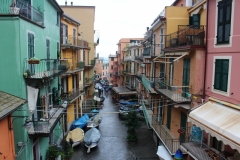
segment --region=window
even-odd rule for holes
[[[228,43],[229,43],[230,32],[231,28],[231,16],[232,0],[223,0],[219,2],[218,3],[218,10],[217,27],[217,44]]]
[[[60,19],[60,15],[57,11],[57,21],[56,25],[59,26]]]
[[[76,29],[73,29],[73,44],[76,45]]]
[[[112,74],[110,72],[110,77],[112,77]]]
[[[111,57],[111,61],[114,61],[114,57]]]
[[[103,75],[104,77],[104,72],[102,73]]]
[[[193,14],[193,16],[189,17],[189,25],[198,26],[200,26],[200,14]]]
[[[215,62],[215,66],[214,83],[214,89],[216,89],[222,91],[227,92],[228,86],[228,81],[229,65],[229,59],[216,59]]]
[[[60,34],[61,38],[61,44],[66,44],[68,41],[68,25],[61,23],[60,32],[61,36]]]
[[[113,69],[113,65],[111,65],[111,69]]]
[[[50,40],[48,39],[46,39],[46,52],[47,56],[46,54],[47,60],[47,69],[49,72],[50,68],[50,59],[49,61],[50,57]]]
[[[30,59],[34,57],[35,56],[34,51],[34,35],[32,33],[28,33],[28,58]],[[30,73],[33,74],[35,73],[35,68],[33,67],[36,67],[32,64],[29,65]]]

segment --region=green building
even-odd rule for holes
[[[12,120],[8,122],[13,126],[15,151],[17,160],[45,160],[48,147],[51,144],[59,144],[62,138],[62,127],[64,123],[62,117],[66,108],[63,107],[62,102],[58,98],[61,93],[61,84],[59,76],[67,70],[67,63],[60,61],[59,53],[60,49],[60,16],[63,12],[55,0],[1,0],[0,3],[0,63],[0,90],[28,100],[28,103],[15,111],[12,116]],[[23,127],[29,123],[28,127]]]

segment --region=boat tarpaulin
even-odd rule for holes
[[[85,115],[78,119],[74,121],[73,122],[70,128],[70,130],[72,130],[76,128],[84,128],[85,127],[88,120],[89,120],[89,117],[86,113]]]
[[[90,142],[94,143],[99,141],[101,135],[98,129],[94,128],[92,128],[86,132],[84,137],[84,141],[86,142]]]
[[[68,141],[69,143],[71,138],[73,141],[73,142],[77,142],[81,141],[79,142],[83,141],[84,135],[84,131],[83,130],[79,128],[75,128],[74,130],[68,132],[66,139],[67,143]]]

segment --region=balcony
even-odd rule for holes
[[[5,1],[1,1],[0,10],[0,14],[2,15],[6,15],[10,14],[13,15],[17,15],[22,18],[33,22],[36,24],[43,26],[43,16],[42,12],[41,12],[35,8],[30,5],[26,2],[22,0],[16,0],[16,8],[18,9],[12,10],[14,9],[10,9],[10,5],[12,4],[12,0],[3,0]]]
[[[124,62],[130,61],[134,61],[134,56],[125,56],[124,58]]]
[[[136,70],[132,69],[127,69],[125,70],[126,74],[131,75],[136,75]]]
[[[188,46],[196,47],[205,47],[205,35],[204,26],[187,26],[179,25],[178,30],[178,31],[171,34],[165,36],[165,42],[166,42],[164,51],[168,51],[170,47],[179,47],[184,49]]]
[[[156,91],[164,96],[169,99],[177,103],[190,103],[191,101],[191,97],[190,99],[191,94],[189,90],[190,86],[170,86],[165,83],[166,80],[164,79],[160,80],[158,80],[154,82],[154,87]]]
[[[68,70],[63,74],[71,74],[82,71],[83,69],[84,71],[84,64],[85,66],[84,62],[78,62],[74,63],[68,62]]]
[[[85,61],[84,66],[84,67],[88,68],[89,67],[94,67],[95,65],[95,60],[90,60],[92,61]]]
[[[174,155],[176,152],[180,147],[180,139],[175,137],[171,131],[164,125],[161,125],[161,123],[157,121],[157,117],[156,116],[152,116],[152,127],[155,132],[164,144],[166,148],[167,148],[171,155]]]
[[[84,86],[87,87],[94,83],[95,79],[95,76],[89,78],[88,77],[84,78]]]
[[[78,87],[80,88],[74,89],[70,92],[66,93],[62,93],[61,98],[62,96],[62,99],[66,100],[70,103],[74,102],[77,98],[78,98],[84,93],[84,89],[83,86]]]
[[[60,61],[57,59],[41,59],[38,64],[29,64],[28,60],[24,60],[24,65],[23,69],[24,71],[24,75],[23,73],[26,83],[28,84],[40,86],[42,86],[44,82],[43,80],[50,79],[54,77],[56,77],[64,73],[69,69],[69,65],[67,61],[66,60],[62,61]]]
[[[76,38],[78,37],[76,36],[71,35],[65,36],[67,35],[61,35],[61,48],[64,49],[70,48],[73,49],[90,49],[88,42],[84,40]]]
[[[141,78],[142,83],[145,88],[148,92],[148,93],[153,94],[157,94],[157,93],[154,89],[154,82],[150,81],[145,75],[142,75]]]
[[[30,126],[26,127],[29,136],[36,136],[49,137],[49,136],[52,132],[56,125],[59,121],[63,114],[65,110],[66,109],[60,106],[56,108],[53,108],[46,113],[44,114],[49,115],[48,118],[42,118],[38,120],[34,120]],[[40,112],[45,112],[44,110]]]

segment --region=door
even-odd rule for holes
[[[33,155],[33,160],[40,160],[40,155],[39,142],[38,138],[34,138],[33,141],[32,149]]]
[[[180,134],[180,143],[184,143],[185,142],[185,138],[186,134],[185,135],[187,128],[186,127],[187,119],[187,115],[183,112],[181,112],[181,113],[180,128],[186,131],[185,132],[184,134]]]
[[[170,87],[171,86],[173,85],[173,81],[174,67],[174,59],[172,58],[170,58],[170,62],[171,62],[169,66],[170,68],[169,67],[169,90],[173,89]]]
[[[160,89],[165,89],[166,84],[165,83],[165,64],[164,63],[160,63],[160,76],[159,85]]]
[[[167,110],[167,127],[170,131],[171,123],[171,117],[172,105],[169,105],[168,103]]]
[[[185,58],[184,60],[183,69],[183,75],[182,86],[189,86],[190,80],[190,60],[189,58]],[[185,93],[189,93],[189,88],[187,87],[183,87],[182,90],[183,91],[182,96],[186,98],[187,98],[187,94]]]

